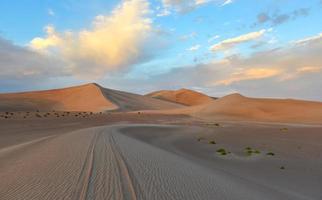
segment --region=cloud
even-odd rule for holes
[[[187,51],[195,51],[200,50],[198,49],[202,46],[198,45],[195,45],[187,49]]]
[[[254,26],[262,24],[269,23],[273,26],[276,26],[288,22],[286,21],[294,20],[300,17],[304,17],[309,15],[310,9],[308,8],[302,8],[294,10],[292,12],[288,13],[281,13],[277,12],[273,13],[263,12],[258,14],[256,23],[254,23]]]
[[[11,42],[0,37],[0,83],[3,87],[2,90],[6,90],[14,85],[24,88],[28,88],[29,84],[31,87],[37,84],[42,84],[50,79],[61,77],[67,77],[72,74],[64,67],[66,63],[58,58],[54,57],[50,57],[31,50],[26,47],[17,46]]]
[[[55,12],[51,9],[48,9],[48,15],[53,16],[55,16]]]
[[[220,42],[211,46],[210,48],[213,52],[225,50],[232,48],[239,44],[251,41],[256,40],[260,38],[264,35],[267,30],[263,29],[262,30],[255,32],[248,33],[237,37],[227,39]]]
[[[199,7],[205,5],[209,3],[214,2],[219,5],[224,6],[233,3],[233,0],[162,0],[162,3],[165,10],[167,10],[167,13],[171,13],[171,11],[177,12],[180,13],[186,13],[190,11],[194,10]]]
[[[226,0],[222,3],[222,7],[223,6],[233,3],[233,0]]]
[[[226,79],[215,81],[214,85],[229,85],[233,83],[242,81],[247,80],[255,80],[262,79],[266,78],[273,77],[280,74],[281,72],[281,70],[277,69],[257,68],[250,68],[250,69],[243,70],[245,69],[240,69],[236,72],[233,73]]]
[[[239,92],[246,95],[261,97],[277,97],[298,98],[318,100],[322,101],[322,95],[320,91],[322,87],[322,61],[321,57],[322,51],[322,38],[315,36],[304,38],[305,42],[301,42],[301,44],[291,43],[284,47],[257,52],[246,57],[239,55],[232,56],[206,63],[175,68],[165,73],[152,76],[143,80],[133,79],[129,79],[117,82],[115,86],[125,90],[130,84],[132,91],[141,92],[135,88],[144,88],[148,91],[163,89],[175,89],[184,87],[191,88],[198,88],[202,91],[214,96],[222,96],[232,92]]]
[[[151,12],[148,1],[144,0],[130,0],[124,2],[112,11],[110,15],[106,16],[102,15],[97,16],[92,23],[92,28],[82,30],[78,32],[69,31],[61,33],[56,31],[52,25],[45,28],[46,33],[46,37],[42,37],[35,38],[29,43],[33,49],[53,55],[60,56],[69,63],[71,69],[75,75],[79,75],[86,78],[101,78],[107,73],[125,70],[131,66],[144,61],[153,56],[152,54],[154,46],[149,44],[157,44],[151,42],[153,37],[157,37],[158,33],[154,28],[150,17],[149,16]]]
[[[322,33],[319,34],[315,36],[313,36],[306,38],[302,39],[292,42],[296,45],[307,45],[309,43],[319,42],[322,38]]]
[[[209,44],[210,43],[215,40],[220,38],[220,36],[218,35],[216,35],[208,39]]]

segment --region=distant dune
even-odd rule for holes
[[[198,105],[209,103],[214,101],[214,98],[210,97],[206,95],[192,90],[185,89],[181,89],[179,90],[163,90],[150,93],[146,95],[151,97],[168,101],[178,103],[189,106],[193,106]]]
[[[49,110],[66,111],[91,111],[95,112],[99,111],[114,110],[128,111],[141,110],[169,109],[182,107],[181,105],[159,100],[144,96],[114,90],[106,89],[94,83],[84,85],[60,89],[51,90],[16,93],[0,94],[0,111],[33,111],[38,110],[45,111]]]
[[[197,106],[185,111],[185,112],[195,116],[210,120],[219,118],[226,119],[252,120],[257,121],[284,122],[288,122],[315,123],[322,123],[322,102],[317,102],[307,101],[287,99],[270,99],[250,98],[243,96],[239,94],[232,94],[221,98],[209,104],[205,105]]]

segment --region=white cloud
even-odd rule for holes
[[[55,16],[55,12],[51,9],[48,9],[48,15],[53,16]]]
[[[187,49],[187,51],[195,51],[199,50],[199,49],[201,46],[197,44],[198,45],[195,45]]]
[[[233,0],[226,0],[222,3],[222,7],[223,6],[233,3]]]
[[[208,38],[208,43],[210,43],[215,40],[220,38],[220,36],[218,35],[216,35],[214,36],[209,39]]]
[[[302,39],[292,42],[293,44],[297,45],[301,45],[316,41],[320,40],[321,38],[322,40],[322,33],[318,34],[319,35],[309,37]]]
[[[230,38],[222,41],[210,47],[210,50],[215,52],[216,51],[226,50],[234,47],[239,44],[247,42],[256,40],[262,37],[267,31],[264,29],[261,30],[256,32],[253,32],[238,36],[239,37]]]
[[[70,63],[71,70],[77,75],[91,78],[95,77],[98,78],[103,77],[106,73],[123,70],[134,64],[141,62],[151,55],[151,49],[153,45],[147,45],[156,33],[153,26],[152,21],[149,16],[151,12],[148,1],[144,0],[130,0],[124,2],[112,11],[111,15],[105,16],[101,15],[97,16],[93,22],[93,27],[90,29],[85,29],[78,32],[69,32],[59,33],[51,26],[46,26],[46,37],[42,38],[39,37],[34,39],[30,42],[30,46],[36,50],[53,54],[53,55],[60,56]]]

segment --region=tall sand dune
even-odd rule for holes
[[[206,95],[192,90],[186,89],[182,89],[178,90],[162,90],[150,93],[146,95],[151,97],[168,101],[178,103],[189,106],[193,106],[198,105],[209,103],[214,101],[214,99]]]
[[[320,102],[305,101],[301,100],[285,99],[270,99],[250,98],[243,96],[239,94],[232,94],[221,98],[209,104],[194,107],[189,110],[184,112],[190,113],[192,115],[211,120],[220,118],[248,120],[263,121],[285,122],[289,122],[316,123],[322,123],[322,103]]]
[[[0,111],[33,111],[37,110],[46,111],[52,110],[63,111],[94,111],[92,112],[111,110],[119,110],[126,111],[141,110],[169,109],[181,107],[180,105],[155,99],[148,97],[114,90],[106,89],[96,84],[93,83],[84,85],[66,88],[41,91],[26,92],[18,93],[0,94]]]

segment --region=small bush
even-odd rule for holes
[[[268,152],[267,154],[266,152],[266,155],[273,156],[276,154],[272,152]]]
[[[216,152],[221,155],[226,155],[232,153],[229,151],[227,151],[223,148],[221,148],[216,151]]]
[[[213,140],[209,141],[209,144],[215,144],[217,143]]]
[[[281,166],[280,169],[283,170],[286,168],[283,166]]]

